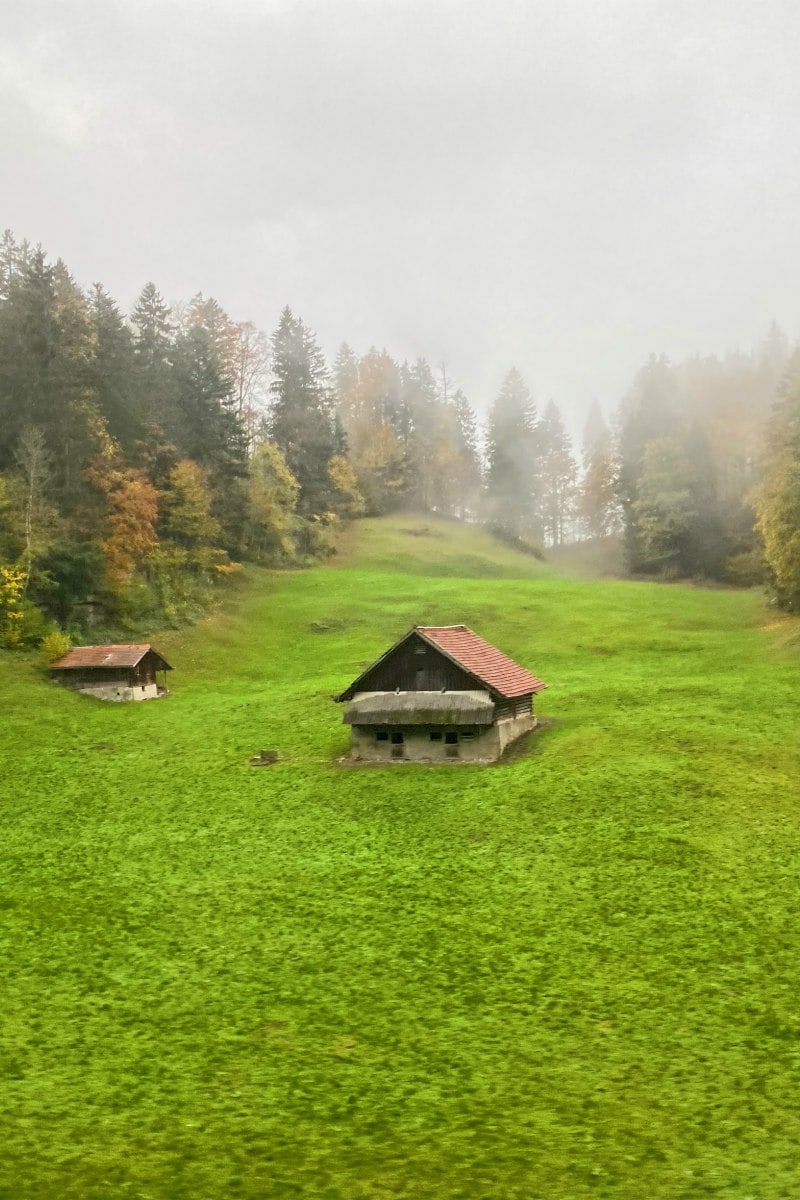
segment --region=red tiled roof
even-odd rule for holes
[[[464,625],[441,627],[417,627],[417,632],[427,641],[441,650],[459,665],[490,688],[506,698],[514,698],[543,690],[547,685],[480,637]]]
[[[108,645],[74,647],[62,657],[50,664],[50,669],[63,670],[92,667],[96,668],[135,667],[152,647],[150,644],[110,644]]]

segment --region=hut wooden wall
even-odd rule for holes
[[[403,691],[472,690],[482,686],[471,676],[418,637],[414,636],[395,649],[390,655],[370,670],[358,684],[358,691],[392,691],[396,689]]]

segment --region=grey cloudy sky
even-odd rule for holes
[[[788,0],[251,0],[27,0],[4,7],[0,44],[0,162],[4,176],[0,222],[64,258],[82,284],[102,280],[126,309],[149,278],[173,301],[204,290],[233,315],[271,329],[286,302],[313,327],[329,355],[343,338],[360,350],[383,344],[395,355],[442,361],[482,409],[512,363],[521,368],[538,400],[554,397],[577,422],[593,397],[613,406],[650,350],[679,357],[752,345],[776,318],[792,336],[800,332],[800,4]]]

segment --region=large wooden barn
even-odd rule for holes
[[[58,680],[66,686],[103,700],[118,701],[138,701],[155,698],[166,693],[166,671],[173,669],[150,644],[103,645],[74,647],[67,654],[50,664],[50,669]]]
[[[351,726],[352,759],[376,762],[391,761],[493,761],[499,758],[508,744],[536,727],[532,698],[547,685],[463,625],[414,628],[371,665],[335,699],[346,704],[343,721]]]

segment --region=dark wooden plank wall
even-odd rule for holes
[[[478,690],[481,686],[464,671],[418,637],[414,637],[407,640],[385,659],[374,667],[359,683],[358,691],[411,691]]]
[[[512,699],[498,699],[495,703],[495,719],[503,719],[532,713],[532,696],[528,695]]]

